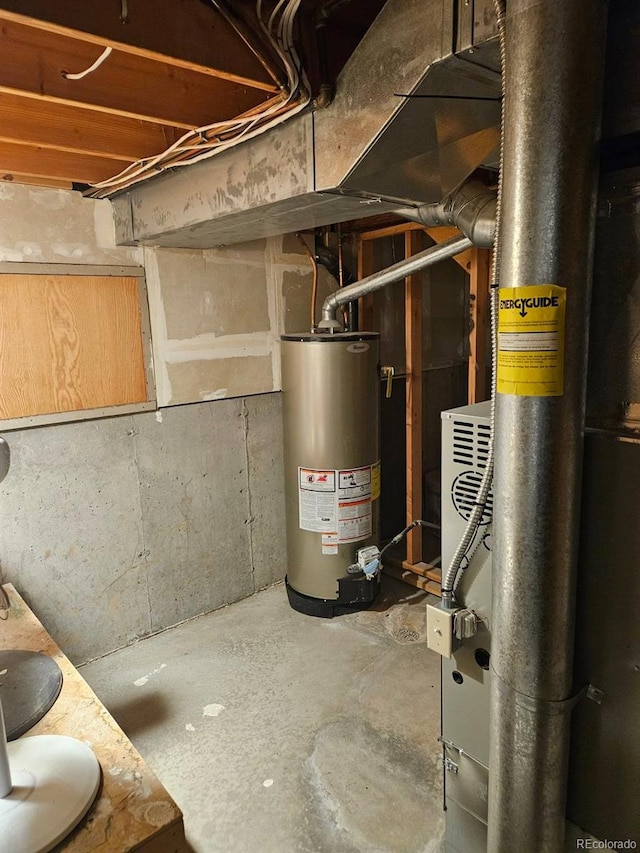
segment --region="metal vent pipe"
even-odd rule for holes
[[[491,736],[489,799],[489,853],[558,853],[563,847],[568,746],[572,687],[577,539],[579,519],[589,311],[595,219],[597,159],[606,27],[606,0],[508,0],[506,24],[506,72],[502,236],[502,285],[512,287],[552,283],[567,288],[564,395],[548,397],[497,394],[493,572]]]
[[[342,324],[337,318],[338,309],[352,301],[374,292],[389,284],[414,274],[441,261],[452,257],[472,247],[472,242],[466,236],[458,236],[438,244],[348,286],[335,291],[326,298],[322,307],[322,319],[318,325],[319,329],[333,331],[342,330]]]
[[[362,280],[336,291],[326,298],[322,308],[322,320],[319,325],[319,329],[332,330],[341,329],[342,325],[337,318],[337,311],[341,306],[361,297],[374,292],[391,283],[420,271],[442,260],[450,258],[475,245],[490,247],[493,243],[495,227],[496,193],[478,181],[468,181],[438,204],[426,205],[416,208],[405,208],[395,211],[399,215],[427,226],[454,225],[462,232],[461,236],[452,238],[369,276]]]

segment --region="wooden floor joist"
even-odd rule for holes
[[[5,22],[0,29],[0,50],[3,56],[0,71],[0,86],[3,91],[79,106],[83,105],[91,109],[187,129],[230,118],[264,101],[269,94],[233,81],[212,77],[201,72],[175,66],[159,57],[155,59],[114,50],[96,71],[79,80],[66,79],[62,72],[77,73],[87,68],[101,55],[101,48],[76,37],[56,34],[17,23]]]
[[[167,61],[177,69],[194,71],[270,92],[277,92],[277,84],[255,54],[246,48],[241,38],[210,3],[195,3],[190,0],[138,0],[128,5],[126,19],[121,18],[124,7],[119,3],[88,3],[84,0],[66,0],[62,2],[47,0],[0,0],[0,20],[5,24],[18,24],[35,28],[54,37],[72,37],[99,48],[110,46],[131,55],[153,60]]]

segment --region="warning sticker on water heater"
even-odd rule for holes
[[[336,499],[336,471],[330,470],[310,469],[299,467],[299,525],[301,529],[321,533],[335,533],[337,512]]]
[[[338,478],[337,525],[339,543],[354,542],[369,537],[372,532],[372,476],[371,465],[353,469],[337,471]]]
[[[499,393],[521,396],[562,396],[564,389],[564,346],[566,289],[555,285],[548,284],[513,288],[503,288],[499,289],[498,358],[497,389]]]
[[[331,554],[336,553],[338,544],[358,541],[369,537],[372,532],[372,466],[338,470],[322,470],[299,467],[299,529],[322,533],[323,553]]]
[[[322,554],[325,555],[337,555],[339,551],[338,537],[336,532],[332,532],[330,533],[323,533],[321,538]]]

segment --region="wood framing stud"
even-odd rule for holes
[[[405,345],[406,367],[406,516],[407,524],[422,517],[423,496],[422,453],[422,417],[423,395],[422,352],[422,321],[423,305],[422,292],[423,278],[422,273],[406,278],[405,287]],[[407,536],[407,561],[413,564],[422,560],[422,527],[416,527]],[[424,237],[421,231],[406,231],[405,236],[405,257],[409,257],[424,249]]]
[[[402,566],[403,569],[413,572],[415,574],[419,575],[439,584],[441,583],[441,569],[430,564],[422,561],[414,564],[407,561],[403,561]]]
[[[423,229],[435,243],[441,243],[454,237],[462,236],[460,231],[456,228],[452,226],[439,226],[435,227],[427,227]],[[464,269],[466,273],[469,273],[472,259],[473,249],[468,249],[451,258]]]
[[[360,237],[358,240],[358,281],[370,275],[374,272],[373,261],[373,243],[369,240],[364,240]],[[359,326],[360,330],[371,330],[373,322],[373,299],[372,294],[358,299],[358,308]]]

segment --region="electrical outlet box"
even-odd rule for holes
[[[427,643],[429,648],[446,658],[451,658],[453,650],[453,630],[454,616],[455,610],[448,611],[427,603]]]

